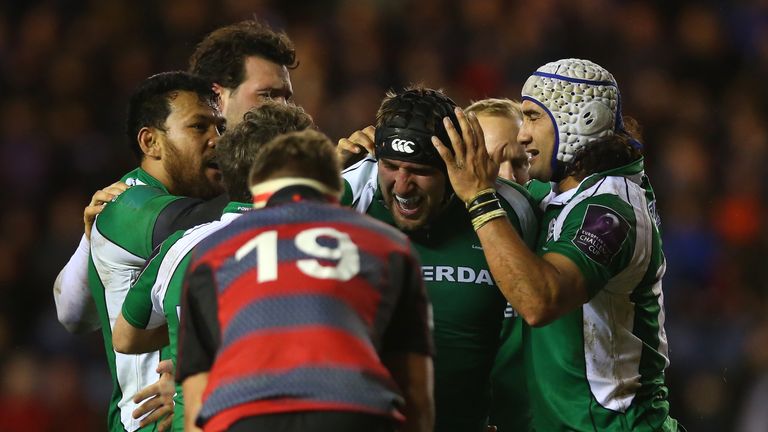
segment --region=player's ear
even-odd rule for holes
[[[160,147],[161,134],[160,131],[152,127],[142,127],[138,133],[137,139],[143,154],[147,157],[154,159],[160,159],[161,154]]]
[[[225,107],[230,94],[231,90],[219,84],[214,82],[212,85],[212,90],[218,97],[219,111],[223,113],[225,111]]]
[[[214,93],[218,95],[220,97],[222,97],[223,93],[226,89],[226,88],[219,84],[214,82],[212,85],[212,89]]]

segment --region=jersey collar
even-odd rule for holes
[[[168,189],[158,180],[140,167],[138,167],[124,176],[123,181],[130,186],[140,185],[144,185],[158,188],[162,190],[167,193],[169,193]]]
[[[239,214],[253,209],[253,204],[233,201],[228,203],[225,207],[222,212],[224,214],[235,213]]]
[[[588,189],[602,179],[609,176],[619,176],[624,177],[640,185],[642,183],[642,179],[644,167],[644,158],[642,156],[636,160],[625,165],[598,173],[593,174],[587,177],[581,182],[577,188],[578,192]]]
[[[557,194],[554,189],[541,201],[540,207],[543,211],[550,205],[565,205],[577,194],[591,187],[603,179],[610,176],[617,176],[624,177],[637,184],[642,186],[644,173],[644,157],[640,158],[626,165],[590,175],[580,182],[578,186],[563,193]]]

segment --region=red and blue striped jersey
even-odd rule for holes
[[[219,430],[245,417],[264,414],[325,410],[369,413],[401,420],[402,397],[388,370],[381,362],[380,355],[387,352],[413,352],[431,355],[433,351],[430,331],[431,321],[419,263],[406,236],[395,229],[371,218],[332,204],[313,201],[301,201],[250,212],[197,245],[187,278],[186,307],[182,306],[182,331],[179,358],[179,379],[205,370],[206,363],[191,359],[186,365],[185,350],[194,353],[195,332],[200,333],[200,323],[184,323],[201,305],[192,305],[201,290],[215,291],[218,334],[214,335],[215,359],[212,364],[198,422],[208,430]]]

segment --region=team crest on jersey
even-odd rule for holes
[[[620,249],[626,239],[630,224],[620,215],[610,208],[600,205],[590,204],[585,213],[581,226],[572,242],[576,246],[586,255],[595,262],[607,266]]]

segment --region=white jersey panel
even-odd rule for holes
[[[365,214],[370,204],[373,200],[378,184],[378,164],[375,158],[369,155],[362,160],[346,169],[342,173],[342,177],[350,186],[353,196],[352,207],[359,212]]]
[[[163,323],[165,322],[164,300],[170,282],[178,267],[184,259],[198,243],[208,236],[223,228],[242,214],[239,213],[227,213],[222,216],[221,220],[208,223],[197,226],[186,231],[167,252],[163,258],[157,273],[156,279],[151,291],[153,310],[151,315],[162,319]]]
[[[122,305],[130,287],[138,276],[145,262],[143,258],[137,256],[120,247],[102,235],[94,223],[91,236],[91,254],[95,268],[104,286],[104,294],[111,331],[122,309]],[[160,356],[158,351],[135,355],[122,354],[113,350],[115,357],[116,376],[122,393],[122,397],[118,404],[122,424],[128,432],[138,430],[141,419],[133,419],[132,412],[139,406],[131,400],[138,391],[158,380],[159,376],[156,371]]]
[[[609,177],[575,196],[558,216],[553,231],[554,239],[559,238],[565,220],[574,207],[589,197],[602,194],[616,195],[633,207],[636,224],[636,234],[633,251],[629,266],[609,280],[604,288],[582,307],[584,347],[587,379],[592,393],[600,406],[623,413],[628,409],[641,385],[640,365],[643,346],[642,340],[633,333],[635,314],[635,306],[630,299],[633,290],[640,284],[650,265],[652,254],[653,222],[650,216],[644,190],[637,184],[622,177]],[[660,337],[663,353],[666,357],[666,338],[663,328],[663,306],[660,313]],[[653,293],[660,293],[662,283],[658,282]],[[660,269],[659,281],[664,270],[662,265]]]

